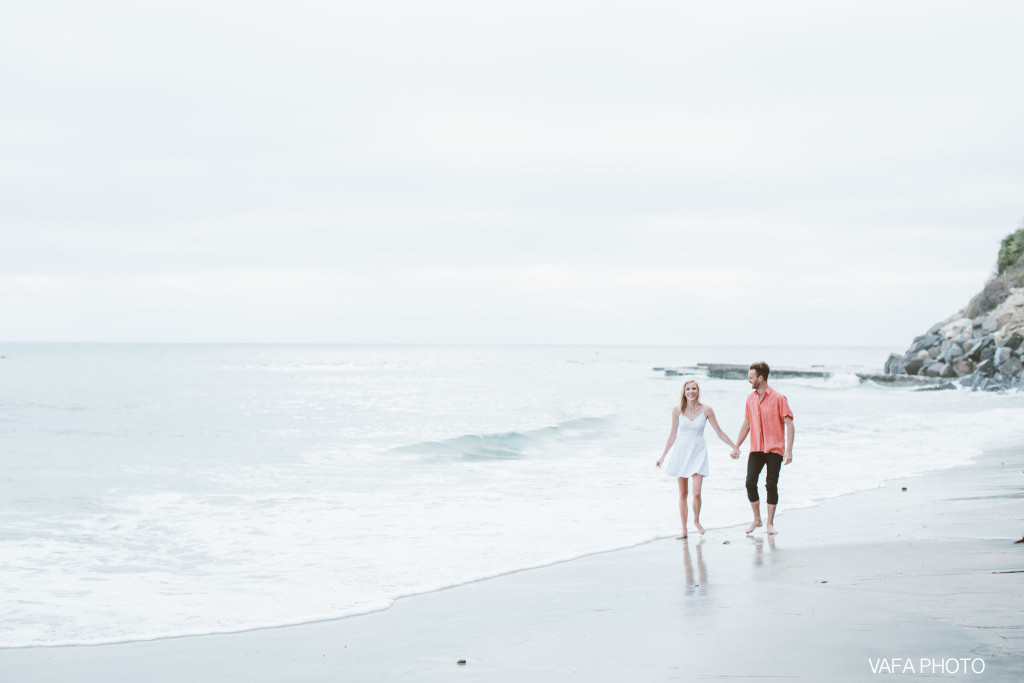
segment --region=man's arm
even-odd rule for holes
[[[741,445],[748,435],[749,433],[749,421],[745,418],[741,425],[738,436],[736,440],[736,445],[730,455],[733,459],[737,459],[739,455]]]
[[[786,432],[786,443],[784,459],[784,464],[789,464],[792,460],[792,451],[795,435],[795,429],[792,417],[786,417],[783,419]]]

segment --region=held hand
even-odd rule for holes
[[[791,451],[787,451],[785,454],[784,459],[784,463],[782,464],[786,465],[790,464],[792,460],[792,455]]]
[[[738,447],[736,447],[730,453],[730,457],[733,459],[738,459],[739,455],[739,451],[740,452]]]
[[[663,461],[663,458],[660,458],[656,463],[656,467],[660,468]]]

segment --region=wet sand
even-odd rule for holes
[[[959,677],[998,681],[1024,679],[1024,544],[1012,543],[1024,535],[1024,449],[989,452],[970,465],[889,482],[883,488],[844,496],[805,510],[779,510],[776,538],[759,531],[746,537],[743,525],[681,540],[667,539],[399,600],[389,611],[286,628],[111,645],[0,650],[0,681],[414,681],[808,680],[864,680],[898,667],[896,674],[918,676],[948,677],[956,659]]]

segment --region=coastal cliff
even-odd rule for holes
[[[916,338],[904,354],[890,354],[883,371],[888,375],[911,375],[942,378],[976,390],[1024,389],[1024,256],[1024,221],[1022,227],[1002,240],[997,263],[997,272],[965,307]]]

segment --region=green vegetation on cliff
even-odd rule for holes
[[[994,309],[1007,299],[1011,292],[1016,288],[1024,287],[1024,219],[1020,227],[1002,240],[997,259],[997,275],[987,281],[982,291],[971,300],[965,310],[965,316],[975,318]]]
[[[1009,268],[1017,264],[1024,252],[1024,220],[1022,220],[1021,227],[1003,239],[1001,245],[998,255],[998,273],[1001,275]]]

